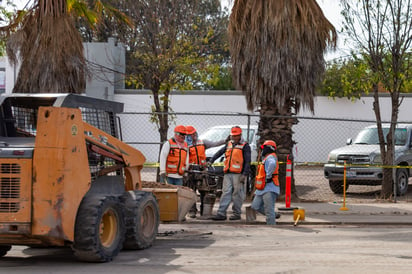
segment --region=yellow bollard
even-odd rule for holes
[[[299,209],[294,209],[293,213],[293,217],[294,221],[295,221],[294,226],[296,226],[299,220],[305,220],[305,210],[301,208],[297,208]]]
[[[342,211],[346,211],[349,209],[346,206],[346,161],[344,161],[344,166],[343,183],[343,206],[339,209]]]

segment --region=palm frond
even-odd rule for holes
[[[261,103],[276,104],[280,110],[284,102],[291,98],[295,100],[297,110],[301,104],[313,110],[313,97],[315,93],[315,87],[319,83],[324,71],[324,62],[323,55],[327,45],[335,46],[337,37],[334,27],[326,18],[315,0],[279,0],[275,1],[255,0],[237,0],[234,4],[230,18],[229,31],[230,50],[233,64],[233,76],[236,87],[245,93],[248,109],[252,110]]]

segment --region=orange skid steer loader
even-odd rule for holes
[[[116,114],[123,111],[123,104],[74,94],[13,94],[0,96],[0,256],[4,256],[10,250],[12,245],[22,245],[35,247],[50,246],[70,246],[79,260],[94,262],[104,262],[112,260],[122,248],[129,249],[142,249],[150,247],[155,239],[159,224],[159,207],[156,197],[150,192],[142,191],[140,172],[146,159],[141,152],[120,140]]]

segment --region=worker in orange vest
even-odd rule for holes
[[[250,146],[242,137],[242,129],[238,126],[231,127],[231,140],[210,159],[210,163],[212,163],[223,154],[225,154],[224,167],[224,174],[222,191],[222,195],[220,198],[220,204],[216,215],[211,218],[217,221],[226,220],[226,211],[232,201],[233,201],[232,212],[232,216],[229,217],[229,220],[241,220],[241,210],[245,196],[245,185],[250,172],[251,152]]]
[[[215,142],[207,140],[202,140],[198,138],[198,134],[195,128],[190,125],[186,127],[187,136],[186,134],[186,140],[188,144],[189,152],[189,170],[193,167],[197,167],[203,171],[206,167],[206,149],[213,147],[219,146],[224,144],[228,141],[230,136],[225,140],[221,140]],[[193,176],[188,176],[187,181],[187,186],[191,188],[196,192],[197,188],[196,183]],[[205,194],[204,192],[200,192],[200,215],[203,215],[203,206],[204,202]],[[189,217],[196,218],[197,211],[197,207],[195,203],[189,211]]]
[[[271,140],[266,140],[261,147],[262,150],[261,155],[262,161],[257,168],[257,173],[255,181],[255,195],[251,204],[251,208],[266,216],[266,223],[269,225],[276,225],[276,218],[281,217],[275,213],[275,202],[280,192],[279,175],[279,165],[276,153],[276,143]]]
[[[185,140],[186,132],[186,128],[182,125],[177,125],[174,130],[174,137],[171,138],[163,144],[160,155],[160,182],[166,182],[173,185],[183,185],[183,177],[187,168],[189,160],[188,146]]]

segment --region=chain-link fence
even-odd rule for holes
[[[309,201],[342,202],[343,198],[343,180],[332,177],[328,170],[329,177],[325,178],[326,171],[325,166],[328,162],[328,154],[336,148],[345,147],[343,151],[332,157],[340,169],[334,171],[334,176],[343,176],[343,163],[347,164],[347,180],[346,201],[351,202],[370,202],[376,200],[381,190],[379,180],[375,180],[376,185],[372,185],[372,178],[382,176],[381,171],[376,173],[376,167],[369,161],[373,160],[377,161],[376,155],[379,154],[379,146],[375,144],[371,145],[346,146],[347,141],[350,137],[353,141],[360,131],[366,127],[377,124],[373,121],[348,119],[333,119],[310,117],[298,117],[298,123],[293,128],[293,138],[296,142],[293,152],[294,160],[294,178],[297,195],[300,199]],[[150,122],[151,113],[126,112],[120,115],[123,141],[139,149],[146,157],[147,166],[143,170],[142,179],[146,181],[154,181],[156,177],[156,168],[160,147],[160,136],[156,125]],[[178,124],[194,126],[200,135],[205,132],[211,127],[221,125],[242,125],[246,128],[257,126],[259,119],[258,115],[238,113],[175,113],[174,123],[169,128],[168,136],[172,137],[174,126]],[[403,187],[407,186],[412,156],[412,150],[409,145],[412,140],[410,130],[405,128],[405,139],[403,144],[396,147],[404,147],[410,159],[408,164],[406,160],[402,163],[407,167],[396,167],[397,175],[401,169],[400,181]],[[396,198],[400,201],[412,201],[412,186],[411,184],[405,194]],[[256,149],[256,144],[251,144],[252,149]],[[254,138],[248,142],[256,142]]]

